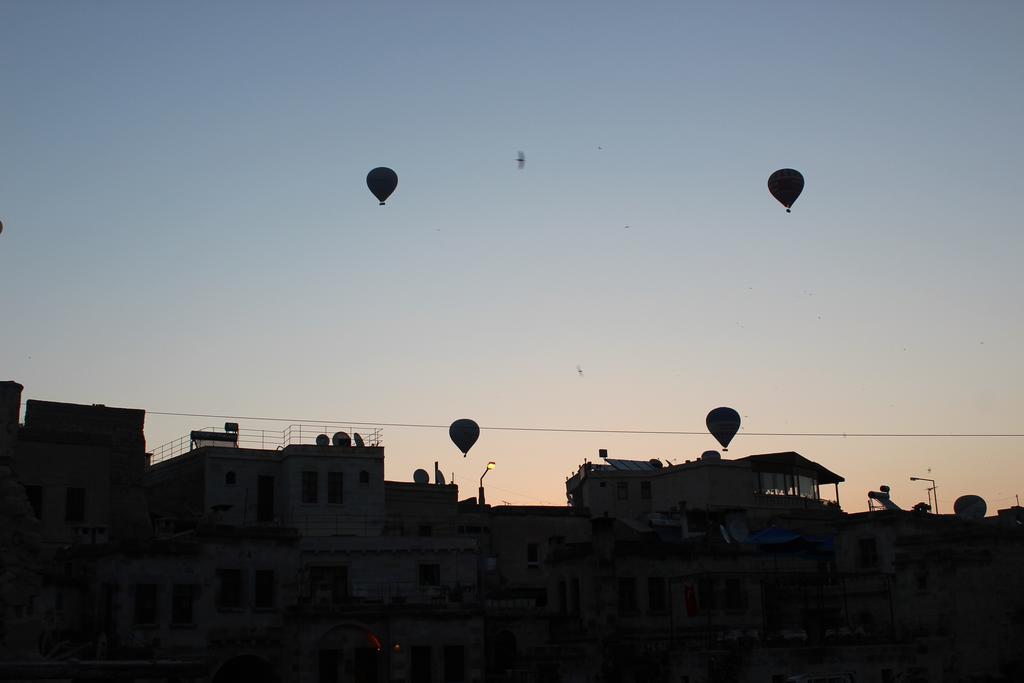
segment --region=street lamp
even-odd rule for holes
[[[931,483],[933,485],[928,489],[929,495],[929,500],[931,501],[934,495],[934,508],[935,514],[939,514],[939,511],[937,499],[937,488],[935,480],[933,479],[917,477],[912,476],[909,481],[926,481]]]
[[[483,480],[487,473],[491,470],[495,468],[496,463],[492,461],[487,463],[486,468],[480,478],[478,497],[479,505],[482,507],[485,503],[484,491],[483,484]]]

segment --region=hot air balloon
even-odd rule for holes
[[[463,454],[465,458],[468,452],[479,438],[480,429],[477,423],[473,420],[464,418],[456,420],[450,425],[449,432],[450,438]]]
[[[398,180],[398,176],[392,169],[385,167],[378,167],[371,170],[368,174],[366,179],[367,185],[371,192],[379,201],[380,205],[384,205],[387,198],[393,193],[397,186]]]
[[[770,192],[786,209],[787,213],[800,195],[804,186],[804,179],[801,173],[793,169],[780,169],[771,174],[768,180],[768,188]]]
[[[707,413],[706,424],[709,431],[718,441],[726,452],[728,449],[728,445],[740,428],[741,421],[739,413],[730,407],[719,407]]]

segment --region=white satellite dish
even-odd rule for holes
[[[726,518],[725,528],[731,538],[738,543],[743,543],[749,538],[750,534],[745,516],[741,513],[727,515]]]
[[[958,518],[966,520],[979,520],[984,518],[987,511],[987,505],[984,499],[976,495],[965,495],[956,499],[954,503],[954,512]]]
[[[429,484],[429,474],[426,470],[422,469],[416,469],[413,475],[414,482],[418,484]]]

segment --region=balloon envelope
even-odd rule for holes
[[[470,419],[458,419],[451,424],[449,430],[450,437],[453,442],[465,456],[479,438],[480,429],[477,423]]]
[[[384,205],[387,198],[393,193],[397,186],[398,180],[398,176],[392,169],[385,167],[378,167],[371,170],[368,174],[366,179],[367,185],[371,192],[379,201],[380,205]]]
[[[709,431],[718,441],[722,446],[724,450],[727,450],[728,445],[737,432],[740,427],[741,422],[739,413],[730,407],[719,407],[709,412],[706,418],[706,424]]]
[[[768,180],[768,188],[770,192],[789,212],[790,208],[800,195],[804,186],[804,179],[801,173],[793,169],[780,169],[771,174]]]

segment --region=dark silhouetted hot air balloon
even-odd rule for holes
[[[393,193],[397,186],[398,180],[398,176],[392,169],[385,167],[378,167],[371,170],[368,174],[366,179],[367,185],[371,192],[379,201],[380,205],[384,205],[388,197]]]
[[[793,169],[780,169],[771,174],[768,180],[768,188],[770,192],[786,209],[787,213],[800,195],[804,186],[804,179],[801,173]]]
[[[741,421],[739,413],[730,407],[719,407],[707,413],[706,424],[709,431],[723,447],[723,450],[728,450],[728,445],[740,428]]]
[[[464,418],[456,420],[450,425],[449,432],[450,437],[453,442],[459,449],[465,457],[478,439],[480,434],[480,429],[477,423],[473,420]]]

